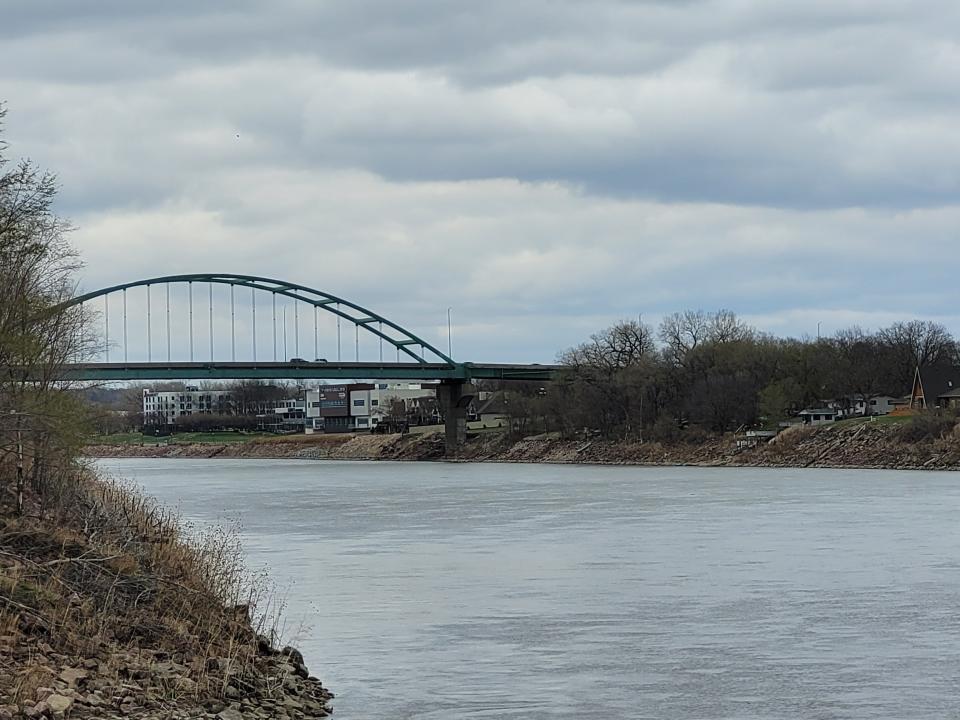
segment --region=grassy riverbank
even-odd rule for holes
[[[298,652],[292,648],[276,649],[275,612],[268,586],[246,574],[235,535],[215,530],[197,538],[187,538],[172,515],[154,506],[126,485],[103,480],[78,467],[69,477],[47,478],[42,487],[27,487],[22,515],[17,514],[7,485],[0,494],[0,719],[51,717],[92,718],[219,718],[225,720],[248,718],[324,717],[331,695],[307,671]]]

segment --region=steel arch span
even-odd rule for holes
[[[97,298],[123,292],[131,288],[161,285],[204,283],[225,285],[281,295],[323,310],[362,329],[394,347],[420,364],[428,364],[423,353],[428,352],[442,363],[451,366],[458,366],[454,360],[436,347],[394,322],[351,301],[308,286],[259,276],[224,273],[202,273],[156,277],[116,285],[80,295],[65,303],[60,307],[69,307],[83,304]],[[414,349],[421,350],[419,356]]]

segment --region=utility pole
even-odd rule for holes
[[[448,341],[448,357],[452,358],[452,350],[451,315],[452,307],[448,307],[447,310]]]

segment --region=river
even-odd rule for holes
[[[259,460],[112,459],[99,462],[116,475],[130,477],[197,526],[239,521],[250,568],[267,568],[287,598],[288,634],[304,623],[294,638],[312,672],[336,693],[335,716],[344,719],[631,718],[939,718],[960,715],[960,474],[928,472],[620,467]]]

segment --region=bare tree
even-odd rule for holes
[[[242,415],[255,414],[260,411],[269,403],[283,399],[286,395],[286,391],[281,387],[258,380],[244,380],[235,384],[231,389],[234,399],[236,413]]]
[[[0,458],[15,455],[18,505],[22,510],[23,484],[29,466],[32,479],[39,483],[56,455],[68,456],[80,441],[80,408],[76,398],[63,392],[62,365],[84,358],[93,345],[81,307],[64,305],[74,295],[74,275],[80,265],[76,254],[64,238],[70,226],[53,212],[56,184],[54,176],[23,161],[0,175]],[[7,161],[0,154],[0,170],[6,169]]]
[[[755,330],[743,322],[730,310],[722,309],[708,316],[708,341],[716,343],[738,342],[754,338]]]
[[[708,338],[710,324],[710,319],[702,310],[688,311],[673,313],[663,318],[660,326],[659,335],[661,341],[665,343],[668,354],[674,362],[679,365],[684,363],[687,355]]]
[[[612,371],[637,365],[646,357],[655,352],[655,347],[652,329],[649,325],[633,320],[619,322],[608,328],[591,336],[590,340],[561,354],[561,363],[572,366],[587,366]]]
[[[878,332],[878,339],[894,353],[894,361],[901,376],[905,378],[911,377],[917,366],[921,367],[952,362],[956,352],[955,341],[943,325],[930,321],[913,320],[908,322],[898,322]]]
[[[665,344],[667,354],[676,365],[685,365],[693,352],[707,343],[719,344],[742,341],[757,337],[754,329],[744,323],[730,310],[722,309],[712,313],[707,313],[701,310],[672,313],[662,320],[659,331],[659,338]]]

